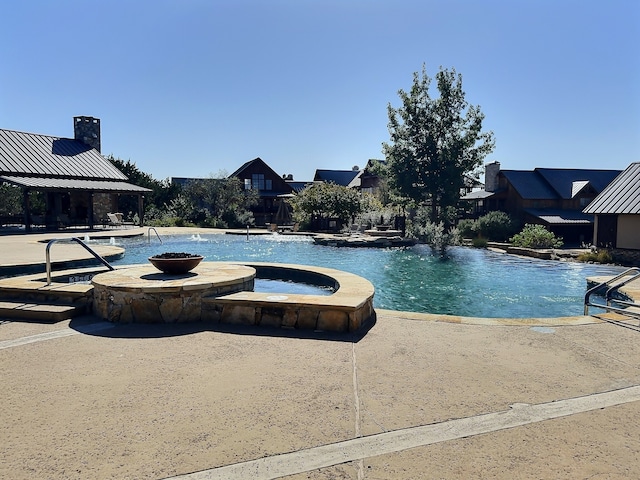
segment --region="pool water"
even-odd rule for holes
[[[350,272],[368,279],[375,287],[374,307],[394,310],[485,317],[549,317],[582,315],[587,276],[614,275],[623,270],[618,267],[532,259],[497,253],[488,250],[454,246],[448,250],[448,259],[440,259],[426,244],[405,248],[354,248],[318,246],[308,237],[280,235],[243,236],[214,234],[209,235],[162,237],[162,245],[157,239],[116,239],[115,243],[127,249],[124,257],[112,264],[130,264],[147,263],[150,256],[166,252],[185,252],[204,255],[206,261],[256,261],[321,266]],[[282,283],[267,287],[277,292]]]

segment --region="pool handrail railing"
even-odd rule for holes
[[[625,315],[636,316],[640,315],[636,312],[623,308],[616,307],[611,304],[612,299],[619,289],[633,281],[640,279],[640,268],[636,267],[632,267],[627,269],[619,274],[604,281],[587,290],[584,302],[584,315],[589,315],[589,306],[593,306],[598,308],[602,308],[606,311],[611,311]],[[606,304],[599,304],[591,301],[591,295],[603,290],[606,287],[608,287],[604,295]],[[639,303],[631,301],[627,301],[615,299],[615,302],[628,307],[640,307]]]
[[[92,249],[78,237],[72,237],[71,239],[65,238],[58,238],[49,240],[46,247],[45,258],[46,266],[47,286],[51,285],[52,281],[51,274],[51,269],[50,250],[53,244],[59,241],[72,241],[77,243],[94,256],[98,260],[110,270],[115,270],[115,268],[96,252]]]

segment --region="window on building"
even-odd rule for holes
[[[265,183],[264,174],[252,174],[252,189],[263,190],[265,189]]]
[[[246,190],[250,190],[251,188],[251,179],[247,179],[249,178],[245,179],[244,180],[244,189]]]
[[[272,190],[272,179],[265,179],[264,174],[258,174],[252,174],[251,182],[249,188],[253,189],[264,190]],[[245,189],[246,187],[246,182],[250,180],[245,180]]]

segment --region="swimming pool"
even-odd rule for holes
[[[242,236],[218,234],[191,236],[162,236],[163,244],[156,239],[111,239],[111,243],[123,246],[127,251],[122,259],[112,262],[114,265],[146,263],[149,256],[169,251],[202,254],[206,261],[254,261],[288,263],[329,267],[359,275],[369,280],[375,287],[374,307],[405,311],[485,317],[550,317],[582,315],[587,276],[612,275],[623,270],[617,267],[522,258],[481,249],[454,247],[450,249],[448,259],[444,260],[433,254],[429,246],[421,245],[399,249],[349,248],[318,246],[308,237],[281,235]]]

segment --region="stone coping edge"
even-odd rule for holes
[[[256,278],[285,279],[290,279],[293,273],[296,280],[303,281],[307,279],[315,285],[328,286],[336,289],[332,295],[291,294],[285,293],[240,292],[219,298],[231,300],[237,299],[250,300],[267,304],[281,303],[286,304],[302,304],[320,306],[330,306],[346,310],[360,308],[372,300],[375,290],[371,282],[360,276],[331,268],[293,264],[284,264],[265,262],[224,262],[249,266],[257,271]]]

